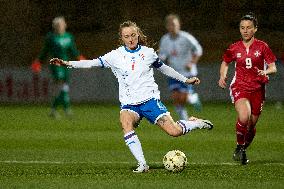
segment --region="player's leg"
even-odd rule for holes
[[[56,118],[60,117],[59,116],[58,112],[57,111],[57,107],[61,104],[61,100],[62,96],[61,94],[62,82],[55,80],[54,80],[52,84],[52,92],[51,90],[52,95],[51,106],[51,111],[50,116]]]
[[[177,113],[180,119],[187,120],[188,118],[188,113],[185,106],[186,106],[188,93],[187,87],[188,86],[174,79],[169,79],[168,84],[169,82],[169,88],[171,92],[171,98],[172,98],[176,113]]]
[[[69,116],[72,115],[70,108],[70,94],[69,96],[70,90],[69,84],[70,78],[70,69],[69,69],[65,67],[63,68],[64,72],[63,70],[64,76],[63,75],[62,79],[64,83],[62,87],[62,92],[61,90],[62,95],[63,99],[62,97],[62,102],[65,113],[65,115]]]
[[[193,117],[188,120],[180,120],[176,122],[174,122],[173,118],[168,114],[169,115],[164,115],[160,118],[158,120],[156,124],[160,126],[160,128],[164,130],[165,132],[171,136],[176,137],[187,134],[188,133],[196,129],[211,129],[213,128],[213,124],[210,121],[196,118],[193,118]]]
[[[161,101],[157,99],[152,99],[142,105],[141,106],[141,112],[144,117],[148,119],[151,123],[159,125],[165,132],[171,136],[176,137],[190,132],[195,129],[212,129],[214,125],[210,122],[211,121],[194,118],[193,117],[187,120],[180,120],[176,122],[175,123],[167,109]]]
[[[235,108],[237,112],[238,116],[238,119],[236,124],[236,128],[237,144],[240,145],[244,145],[245,143],[245,137],[247,130],[248,125],[250,120],[251,114],[251,108],[249,100],[245,98],[242,98],[235,102]]]
[[[238,119],[236,125],[236,130],[237,146],[234,153],[233,158],[235,160],[241,160],[242,165],[243,164],[246,164],[248,161],[246,156],[245,145],[245,137],[247,133],[247,129],[251,116],[251,108],[249,100],[246,98],[239,98],[235,103],[235,108],[237,112],[238,116]]]
[[[248,126],[247,131],[247,133],[245,137],[245,146],[244,146],[246,150],[249,147],[253,140],[255,136],[256,132],[256,127],[255,127],[259,117],[259,115],[253,115],[252,113],[251,119]]]
[[[186,106],[187,99],[188,93],[179,91],[178,90],[174,90],[173,92],[172,90],[172,94],[171,96],[173,100],[173,105],[174,103],[175,110],[179,116],[180,118],[180,119],[184,120],[188,120],[189,116],[188,118],[188,113],[185,106]]]
[[[255,92],[252,94],[250,99],[251,109],[252,114],[251,117],[248,127],[248,129],[245,140],[245,148],[247,148],[252,142],[255,136],[256,132],[256,125],[262,110],[265,98],[265,93],[264,89],[256,92]]]
[[[70,99],[69,90],[70,92],[69,84],[65,82],[64,83],[62,86],[61,93],[61,101],[63,102],[61,102],[63,105],[64,111],[67,116],[70,116],[72,114],[70,108]]]
[[[133,170],[133,172],[138,172],[138,173],[142,172],[146,172],[149,170],[149,166],[146,164],[146,160],[145,160],[142,148],[142,146],[139,139],[134,130],[135,127],[134,127],[137,122],[139,122],[140,118],[138,113],[130,109],[122,109],[120,113],[120,120],[124,135],[124,139],[126,144],[137,161],[138,165],[137,169]]]
[[[57,110],[56,112],[58,106],[61,105],[63,105],[63,108],[66,115],[69,116],[71,115],[70,106],[69,86],[66,82],[62,81],[57,81],[56,88],[55,86],[55,91],[57,95],[55,96],[53,101],[52,104],[52,111],[51,115],[56,115]]]
[[[193,85],[189,85],[188,88],[188,93],[187,100],[189,104],[192,104],[195,110],[196,111],[200,112],[202,109],[202,104],[199,97],[198,93],[195,92],[194,89]]]

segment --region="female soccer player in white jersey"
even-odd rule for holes
[[[153,66],[164,74],[187,84],[199,84],[200,80],[195,77],[188,79],[163,63],[158,57],[154,50],[145,46],[147,42],[146,37],[135,23],[130,21],[126,21],[120,25],[119,32],[120,38],[122,45],[118,48],[94,60],[69,61],[69,62],[55,58],[50,61],[50,63],[60,66],[66,66],[74,68],[88,68],[95,67],[110,68],[118,80],[119,86],[119,98],[121,105],[120,120],[123,131],[126,144],[138,162],[138,167],[132,172],[147,172],[149,168],[144,157],[141,144],[134,130],[139,121],[144,117],[153,124],[157,125],[168,134],[175,137],[183,135],[190,132],[195,129],[212,129],[213,125],[210,121],[194,118],[187,120],[180,120],[175,123],[167,109],[160,100],[160,93],[153,77]]]
[[[197,63],[203,52],[202,48],[196,38],[187,32],[180,30],[180,20],[178,16],[173,14],[169,14],[165,19],[166,28],[169,32],[163,36],[160,41],[160,45],[159,56],[165,63],[180,73],[187,77],[197,76]],[[187,85],[180,81],[173,78],[169,78],[169,88],[172,94],[171,95],[177,113],[181,119],[188,119],[188,114],[185,106],[188,102],[193,105],[196,110],[199,111],[201,110],[201,103],[196,92],[194,92],[192,85]]]

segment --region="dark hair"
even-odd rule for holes
[[[241,18],[240,22],[244,20],[248,20],[252,21],[255,27],[257,28],[258,26],[258,22],[256,16],[255,17],[254,13],[251,12],[245,15]]]
[[[137,32],[139,36],[138,43],[141,45],[146,45],[144,46],[148,45],[148,41],[147,37],[140,28],[141,27],[138,27],[136,23],[131,21],[126,21],[121,24],[120,25],[119,30],[119,34],[120,38],[119,41],[120,45],[124,44],[121,38],[121,32],[123,28],[127,27],[131,27],[131,26],[135,28],[136,28]]]

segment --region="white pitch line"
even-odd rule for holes
[[[124,162],[126,161],[119,162],[106,162],[108,161],[100,162],[91,162],[85,161],[79,162],[73,161],[75,162],[69,161],[71,162],[65,161],[39,161],[41,160],[27,161],[9,160],[2,160],[0,163],[7,164],[135,164],[135,162]],[[218,163],[200,162],[198,163],[194,162],[189,162],[189,165],[222,165],[235,166],[240,165],[239,163],[225,162]],[[268,166],[275,165],[280,166],[284,166],[284,163],[278,162],[273,162],[271,163],[263,163],[262,165]],[[162,164],[162,162],[149,162],[149,164]],[[252,163],[253,165],[253,162]]]

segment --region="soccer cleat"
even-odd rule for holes
[[[197,121],[202,123],[198,126],[197,127],[197,128],[202,129],[209,129],[207,130],[213,129],[213,123],[211,121],[207,120],[200,119],[192,116],[189,118],[189,121]]]
[[[134,170],[132,171],[135,173],[139,173],[148,172],[149,170],[149,166],[145,164],[138,164],[138,167]]]
[[[207,120],[200,119],[201,123],[202,121],[202,125],[201,129],[206,129],[210,130],[213,129],[213,123],[211,121]]]
[[[233,160],[236,161],[240,161],[240,157],[241,145],[237,145],[237,146],[234,152],[233,156]]]
[[[240,160],[242,165],[246,165],[249,161],[247,158],[246,154],[246,150],[243,148],[241,148],[240,153]]]

